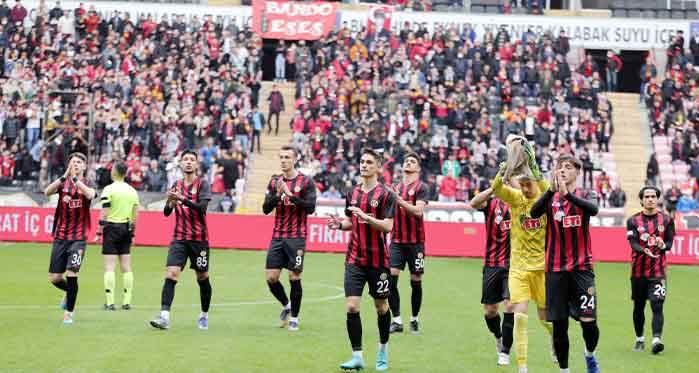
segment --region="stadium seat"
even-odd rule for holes
[[[500,11],[500,6],[498,5],[487,5],[485,8],[485,12],[491,14],[498,14],[502,11]]]
[[[671,7],[670,14],[672,19],[685,19],[684,1],[680,0],[672,0],[671,3]]]
[[[471,7],[471,12],[474,13],[485,13],[485,6],[472,4]]]
[[[668,154],[658,154],[657,156],[657,160],[659,164],[666,163],[670,163],[671,161],[672,160],[670,155]]]
[[[692,9],[690,10],[686,10],[686,19],[691,20],[699,20],[699,11],[696,10],[696,9]]]
[[[641,5],[640,3],[641,11],[641,17],[644,18],[656,18],[656,8],[657,4],[656,0],[641,0]]]
[[[625,0],[612,0],[609,5],[609,8],[612,12],[612,16],[617,17],[626,17],[627,15],[626,2]]]
[[[656,4],[655,6],[656,12],[656,16],[657,18],[668,19],[670,18],[670,11],[667,7],[667,0],[656,0]]]

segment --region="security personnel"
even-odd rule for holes
[[[134,279],[131,267],[130,254],[130,249],[135,231],[135,227],[139,202],[139,197],[137,191],[124,181],[127,170],[126,164],[118,161],[112,168],[111,175],[113,183],[104,188],[101,197],[101,204],[102,208],[96,240],[103,236],[102,252],[104,259],[104,284],[106,297],[105,310],[116,310],[114,303],[115,273],[116,260],[119,259],[123,280],[124,295],[122,307],[125,311],[131,309],[132,292]]]

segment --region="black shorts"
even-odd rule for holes
[[[207,241],[186,241],[176,240],[171,242],[168,253],[166,265],[169,267],[172,266],[177,266],[183,269],[189,257],[190,262],[190,268],[198,272],[208,272],[210,260],[209,251],[209,246]]]
[[[369,286],[369,292],[372,297],[376,299],[387,299],[390,293],[390,270],[387,268],[374,268],[357,266],[353,264],[345,264],[344,282],[345,294],[346,297],[353,296],[362,296],[365,284],[368,282]]]
[[[596,318],[597,304],[597,297],[595,285],[595,276],[593,271],[574,271],[570,272],[547,272],[545,281],[546,283],[546,297],[547,321],[555,321],[562,320],[572,317],[577,320],[581,318]]]
[[[508,283],[508,278],[509,270],[503,267],[499,267],[483,266],[482,293],[481,304],[497,304],[505,300],[509,300],[510,298]]]
[[[632,300],[648,300],[652,302],[665,300],[667,289],[667,283],[665,278],[643,278],[632,278],[631,280]]]
[[[404,270],[406,263],[406,261],[411,274],[420,274],[424,273],[425,259],[425,253],[424,244],[419,243],[415,244],[406,244],[392,243],[390,246],[390,267]]]
[[[58,273],[62,274],[68,270],[74,272],[79,272],[85,254],[86,246],[86,240],[68,240],[54,239],[50,260],[49,273]]]
[[[128,223],[109,223],[103,227],[103,234],[102,255],[129,255],[132,242],[132,238],[131,233],[128,228]]]
[[[306,240],[303,238],[292,238],[290,239],[274,239],[272,240],[268,249],[266,261],[266,269],[280,269],[284,268],[297,273],[301,273],[303,270],[303,266],[305,254]]]

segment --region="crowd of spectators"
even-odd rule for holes
[[[699,142],[698,138],[699,124],[699,33],[690,35],[689,48],[685,48],[686,41],[683,32],[679,32],[673,39],[666,52],[667,61],[663,74],[651,56],[647,57],[640,74],[642,80],[641,97],[648,109],[651,132],[654,137],[669,139],[669,159],[658,159],[662,156],[653,154],[647,166],[647,183],[661,187],[665,186],[664,191],[666,206],[671,212],[676,210],[682,212],[696,210],[699,197]],[[672,180],[660,180],[662,163],[669,163],[683,172],[676,172]]]
[[[569,42],[565,33],[537,35],[530,31],[515,40],[504,28],[477,39],[475,33],[467,28],[461,31],[437,27],[433,34],[422,28],[412,32],[408,26],[398,34],[364,29],[354,34],[345,27],[311,45],[299,44],[303,60],[296,62],[295,78],[297,95],[292,122],[293,142],[302,150],[304,170],[314,176],[322,196],[340,196],[356,181],[358,154],[363,147],[382,149],[385,159],[382,181],[390,183],[398,179],[403,155],[412,150],[418,152],[422,159],[423,176],[430,188],[430,199],[444,201],[467,201],[477,192],[488,187],[506,153],[503,143],[509,134],[522,134],[536,144],[537,157],[545,174],[549,173],[557,156],[563,153],[573,153],[581,158],[585,166],[584,187],[597,196],[603,206],[623,205],[625,198],[617,198],[619,187],[603,174],[593,181],[593,171],[602,171],[601,152],[608,152],[613,129],[611,120],[612,106],[604,94],[606,84],[600,77],[600,67],[588,55],[578,67],[568,64]]]
[[[10,9],[4,0],[0,5],[0,88],[2,92],[0,106],[0,182],[5,184],[37,179],[39,189],[63,172],[66,156],[75,150],[83,152],[91,158],[90,175],[100,187],[109,181],[109,171],[114,160],[125,160],[129,165],[127,180],[140,190],[161,192],[178,176],[177,155],[184,148],[199,149],[203,159],[203,171],[211,180],[213,193],[225,193],[233,199],[236,181],[244,175],[256,122],[254,109],[258,104],[262,71],[261,40],[248,28],[240,29],[234,24],[224,25],[221,17],[161,19],[146,17],[132,19],[128,13],[115,12],[104,15],[82,5],[76,9],[63,9],[58,1],[51,9],[42,1],[34,19],[27,16],[27,11],[19,0]]]

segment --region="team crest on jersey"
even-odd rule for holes
[[[203,250],[200,252],[200,256],[204,257],[205,255],[206,257],[206,252],[207,251]]]
[[[663,233],[665,229],[663,225],[659,225],[661,226],[658,226],[657,230],[659,231],[657,232]]]
[[[375,207],[374,208],[378,206],[379,203],[378,200],[372,200],[370,203],[371,207]]]
[[[408,191],[408,195],[411,196],[413,196],[415,193],[415,191],[411,189],[411,190]]]
[[[588,294],[590,295],[594,295],[595,293],[595,288],[593,287],[589,287],[587,290]]]
[[[71,197],[69,195],[65,195],[62,200],[63,200],[63,202],[67,204],[68,203],[71,201]]]
[[[554,215],[554,220],[558,221],[560,222],[564,220],[565,214],[564,212],[559,210]]]
[[[646,229],[642,226],[638,226],[640,227],[637,227],[638,232],[644,232],[645,230]]]
[[[387,280],[387,276],[388,277],[386,273],[381,273],[380,278],[380,280],[385,281],[383,280]]]
[[[299,193],[301,191],[301,187],[300,186],[296,186],[294,189],[294,192]]]
[[[420,258],[420,259],[424,257],[424,254],[422,252],[418,252],[420,253],[417,253],[417,257]]]
[[[640,238],[644,241],[648,241],[650,237],[650,234],[646,233],[643,233]]]
[[[498,214],[495,218],[494,220],[496,224],[500,224],[503,220],[503,217],[502,216]]]

